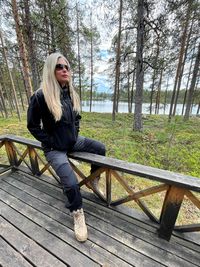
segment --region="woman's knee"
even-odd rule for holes
[[[45,153],[45,155],[46,159],[55,171],[57,172],[57,171],[60,167],[61,166],[65,164],[69,165],[68,159],[66,153],[54,150],[52,151],[51,151],[47,153]]]
[[[57,174],[60,178],[61,182],[63,186],[71,187],[75,186],[75,188],[78,182],[78,180],[73,170],[70,165],[65,163],[65,164],[60,165],[56,172]]]
[[[105,145],[101,142],[94,140],[93,141],[92,145],[92,149],[91,153],[97,154],[100,155],[105,156],[106,152],[106,150]]]
[[[105,156],[106,154],[106,148],[104,144],[102,144],[101,151],[101,155]]]
[[[105,156],[106,152],[106,148],[104,144],[100,142],[98,142],[96,149],[96,153],[100,155]]]

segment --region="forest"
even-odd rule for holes
[[[73,80],[81,100],[90,100],[90,108],[94,99],[111,99],[113,103],[112,120],[115,121],[119,101],[128,101],[128,111],[133,114],[133,130],[143,130],[142,103],[149,103],[149,113],[153,115],[153,105],[155,109],[155,114],[159,114],[160,104],[170,104],[169,121],[176,115],[177,102],[183,104],[182,115],[184,120],[189,120],[192,106],[197,106],[197,117],[200,111],[200,81],[199,77],[200,47],[199,34],[200,12],[200,4],[198,0],[167,0],[163,1],[151,0],[132,0],[108,1],[98,0],[69,2],[64,0],[49,0],[45,1],[29,0],[5,0],[1,2],[0,14],[1,20],[0,37],[0,109],[2,118],[6,118],[15,114],[21,119],[21,115],[26,109],[31,95],[40,86],[43,63],[47,55],[55,51],[59,51],[67,57],[72,67],[73,73]],[[110,91],[99,93],[96,89],[95,76],[106,76]],[[107,57],[101,56],[106,51]],[[131,108],[134,102],[134,109]]]
[[[72,72],[73,83],[78,93],[83,107],[83,100],[89,103],[89,112],[81,112],[80,135],[97,140],[105,144],[107,157],[193,176],[200,177],[199,159],[200,155],[200,39],[199,31],[200,27],[200,0],[194,0],[88,0],[78,0],[74,1],[60,0],[1,0],[0,5],[0,135],[13,134],[17,136],[34,139],[27,129],[27,109],[31,96],[40,86],[44,62],[48,55],[56,51],[61,52],[69,61]],[[108,100],[112,105],[112,113],[98,113],[92,112],[92,106],[94,102]],[[193,207],[188,202],[185,208],[186,216],[179,220],[199,221],[199,210],[194,212]],[[125,179],[135,189],[146,188],[148,183],[147,179],[138,179],[126,175]],[[150,199],[148,204],[159,213],[159,195]],[[128,110],[126,114],[119,112],[119,105],[122,101],[128,103]],[[161,107],[169,106],[169,114],[161,115]],[[5,151],[1,151],[0,157],[3,164],[7,160]],[[145,104],[149,104],[148,114],[142,114],[142,108]],[[120,187],[116,187],[116,194],[121,195]],[[177,116],[180,103],[182,111]],[[83,170],[88,171],[88,166],[83,165]],[[191,113],[194,106],[196,113]]]

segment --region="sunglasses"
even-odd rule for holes
[[[56,65],[55,69],[58,70],[63,70],[65,68],[68,72],[70,70],[69,66],[64,64],[56,64]]]

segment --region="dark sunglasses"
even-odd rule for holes
[[[70,70],[69,66],[64,64],[56,64],[56,65],[55,69],[58,70],[63,70],[65,68],[68,72]]]

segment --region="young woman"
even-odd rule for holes
[[[40,89],[35,92],[31,98],[27,116],[27,126],[32,135],[41,142],[47,160],[60,178],[64,194],[67,196],[69,204],[67,207],[72,212],[74,219],[74,227],[75,235],[78,241],[82,242],[86,241],[88,236],[82,204],[82,196],[81,196],[77,178],[68,161],[67,153],[77,151],[95,153],[93,154],[105,155],[105,145],[99,142],[82,136],[78,136],[79,128],[79,121],[82,117],[79,115],[80,107],[80,103],[79,98],[73,87],[69,62],[61,53],[53,53],[47,57],[43,70],[43,78]],[[94,172],[99,166],[91,165],[91,172]]]

